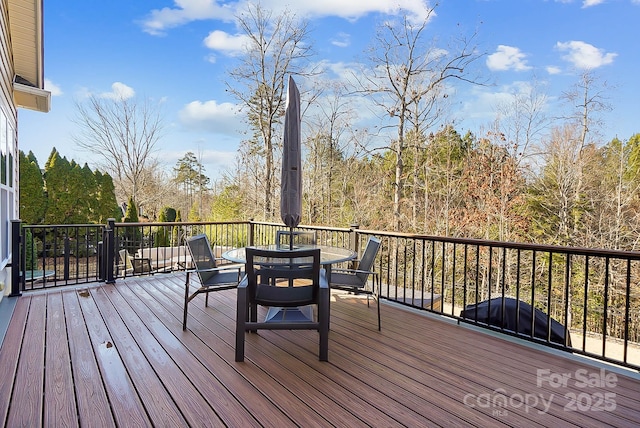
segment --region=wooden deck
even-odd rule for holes
[[[247,335],[246,360],[242,364],[234,361],[235,289],[210,294],[210,307],[204,308],[204,296],[198,296],[190,306],[189,331],[181,330],[183,274],[159,274],[151,277],[131,278],[109,285],[26,293],[18,299],[0,354],[0,422],[6,427],[101,426],[150,426],[183,427],[226,426],[315,427],[461,426],[568,427],[637,426],[640,422],[640,379],[587,363],[587,359],[568,358],[388,304],[382,303],[382,332],[377,332],[375,303],[367,309],[366,299],[335,294],[332,302],[329,363],[318,362],[318,336],[314,331],[266,331]]]

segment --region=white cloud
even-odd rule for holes
[[[121,82],[114,82],[111,87],[112,88],[112,92],[104,92],[98,95],[99,97],[117,100],[124,100],[132,98],[135,94],[134,89]]]
[[[347,19],[357,19],[371,13],[380,13],[392,15],[397,15],[401,10],[407,12],[411,21],[422,21],[428,18],[431,8],[428,1],[422,0],[398,0],[394,1],[382,0],[324,0],[322,1],[301,1],[296,3],[295,8],[295,12],[300,15],[305,16],[319,17],[326,16],[336,16]],[[276,7],[287,4],[281,0],[263,0],[262,5]]]
[[[561,68],[556,66],[548,66],[547,65],[546,70],[550,75],[554,75],[559,74],[562,72]]]
[[[45,78],[44,83],[44,89],[50,92],[52,96],[59,96],[63,95],[63,92],[61,88],[50,80]]]
[[[262,0],[261,4],[263,8],[276,14],[287,9],[297,16],[310,18],[314,17],[335,16],[354,20],[371,13],[397,14],[401,11],[406,11],[411,21],[421,21],[429,17],[431,8],[428,0],[396,0],[392,2],[385,0],[339,0],[301,1],[293,3],[281,0]],[[228,2],[221,0],[174,0],[174,7],[168,7],[153,10],[140,23],[144,31],[153,35],[162,35],[169,29],[197,20],[213,20],[232,21],[237,14],[247,6],[248,1]]]
[[[331,44],[338,47],[345,48],[351,45],[351,35],[343,32],[340,32],[331,40]]]
[[[174,0],[175,8],[167,7],[160,9],[153,9],[146,18],[140,21],[144,31],[153,35],[162,35],[169,29],[197,20],[217,19],[224,20],[232,20],[235,12],[232,7],[236,4],[227,5],[223,4],[219,5],[217,0]]]
[[[568,52],[562,58],[570,63],[577,68],[582,69],[594,69],[612,63],[617,54],[615,53],[605,53],[604,50],[597,48],[590,44],[580,41],[571,41],[567,42],[558,42],[555,47],[562,52]]]
[[[531,67],[527,65],[525,54],[521,52],[519,48],[503,45],[499,45],[496,52],[488,56],[486,63],[488,68],[493,71],[505,71],[509,70],[524,71],[531,69]]]
[[[587,8],[589,7],[598,5],[604,3],[605,0],[584,0],[583,3],[583,8]]]
[[[174,167],[180,159],[184,158],[186,152],[190,151],[194,153],[202,164],[204,168],[204,174],[209,177],[215,180],[220,178],[222,172],[229,168],[230,165],[233,165],[237,154],[237,147],[240,142],[232,141],[226,141],[226,147],[232,148],[232,150],[226,151],[201,148],[206,145],[212,145],[212,142],[200,140],[191,145],[189,144],[181,146],[181,150],[163,150],[163,155],[161,160],[169,170]]]
[[[250,40],[248,36],[244,34],[231,35],[223,31],[215,30],[210,33],[204,40],[204,45],[210,49],[221,51],[233,56],[242,52]]]
[[[193,101],[183,107],[179,114],[180,121],[186,127],[190,129],[211,131],[217,133],[233,135],[238,133],[241,126],[241,118],[237,113],[239,109],[238,106],[232,103],[218,103],[214,100],[204,102],[198,101]]]
[[[467,88],[460,98],[462,100],[462,106],[459,110],[455,112],[458,120],[465,124],[465,128],[477,131],[496,119],[496,116],[499,109],[513,104],[516,97],[523,97],[528,98],[535,89],[530,81],[515,81],[497,88],[477,86]],[[542,108],[546,111],[549,107],[549,99]]]

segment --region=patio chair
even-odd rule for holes
[[[320,249],[289,251],[274,251],[247,247],[246,252],[246,274],[238,286],[236,333],[236,348],[235,361],[244,361],[246,332],[254,332],[260,329],[294,330],[301,329],[317,330],[319,334],[319,361],[328,361],[329,299],[329,289],[324,269],[320,267]],[[258,306],[270,308],[264,321],[258,321]],[[307,312],[310,304],[317,308],[317,315],[314,320],[312,311]]]
[[[202,234],[191,237],[185,241],[191,255],[192,262],[195,268],[186,271],[185,293],[183,321],[183,331],[187,328],[188,305],[193,298],[200,294],[205,293],[205,306],[208,306],[208,293],[221,290],[236,288],[240,279],[241,271],[241,267],[237,266],[231,267],[218,267],[208,239],[206,235]],[[192,293],[190,293],[190,279],[192,274],[197,274],[199,281],[199,287]]]
[[[137,274],[146,273],[152,273],[151,259],[147,258],[132,257],[126,249],[121,249],[118,253],[119,259],[118,263],[116,267],[116,275],[123,271],[125,275]]]
[[[369,307],[369,297],[371,296],[376,300],[377,306],[378,330],[381,330],[379,294],[380,290],[380,283],[378,273],[372,270],[375,259],[380,247],[380,239],[371,236],[368,241],[364,252],[355,269],[332,268],[330,278],[330,288],[347,291],[356,295],[363,294],[367,294],[367,304]],[[373,279],[371,288],[369,288],[369,281],[368,281],[370,274]],[[376,283],[378,287],[376,291]]]
[[[316,245],[316,231],[300,231],[280,230],[276,230],[276,244],[277,248],[281,248],[285,249],[290,247],[291,241],[292,239],[294,246],[301,244],[308,245]]]

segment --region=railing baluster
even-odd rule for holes
[[[455,301],[456,291],[456,273],[457,249],[457,245],[454,241],[452,252],[452,275],[451,279],[452,283],[451,287],[452,291],[451,304],[452,309],[451,314],[453,317],[455,313],[455,305],[456,299]]]
[[[605,265],[604,288],[604,300],[603,315],[602,348],[602,356],[606,356],[606,342],[608,323],[607,324],[608,318],[609,282],[609,275],[610,261],[609,257],[605,257]]]
[[[568,332],[570,328],[569,321],[570,321],[569,314],[569,306],[572,299],[570,292],[571,265],[571,254],[566,254],[565,265],[565,292],[564,305],[564,320],[563,324],[565,327],[565,345],[567,345],[568,336]]]

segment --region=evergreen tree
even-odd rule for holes
[[[161,211],[160,218],[164,218],[164,220],[159,220],[162,222],[173,222],[177,221],[177,218],[178,214],[175,208],[165,206]]]
[[[168,236],[167,230],[165,226],[159,226],[155,237],[154,242],[155,247],[159,247],[168,246],[170,240]],[[160,222],[166,222],[166,212],[163,208],[160,213],[158,220]]]
[[[193,206],[195,200],[201,200],[204,192],[208,187],[210,180],[204,173],[204,167],[193,152],[187,152],[183,158],[179,159],[173,170],[175,174],[174,183],[182,187],[187,197],[181,208],[188,208]]]
[[[25,229],[25,238],[26,242],[24,243],[25,253],[25,267],[26,271],[38,268],[37,267],[37,260],[36,249],[34,243],[33,235],[32,234],[31,229]]]
[[[228,186],[222,190],[222,192],[215,198],[212,206],[211,217],[211,221],[228,221],[239,218],[242,207],[242,201],[235,196],[237,193],[237,189],[233,186]]]
[[[82,201],[82,206],[79,207],[83,216],[86,215],[85,223],[95,223],[99,221],[97,213],[98,209],[98,199],[99,187],[94,174],[89,167],[86,162],[80,170],[80,177],[81,181],[80,192],[78,193],[79,201]]]
[[[19,153],[19,167],[20,171],[19,182],[19,201],[20,217],[23,222],[27,224],[41,224],[44,218],[47,200],[44,188],[44,180],[39,166],[35,157],[31,151],[26,155],[21,150]]]
[[[75,211],[77,204],[77,200],[70,190],[79,184],[70,181],[71,166],[67,159],[60,156],[56,149],[54,148],[45,166],[44,178],[48,201],[45,219],[45,224],[62,224],[69,223]]]
[[[181,227],[179,226],[173,226],[171,241],[174,246],[185,244],[182,241],[184,237],[182,236],[181,235]],[[179,223],[182,222],[181,214],[180,210],[177,210],[176,213],[175,222]]]
[[[129,251],[133,250],[137,248],[141,242],[142,233],[138,227],[126,227],[123,236],[124,241],[125,241],[123,246]],[[135,202],[132,196],[130,196],[128,201],[127,208],[124,219],[124,223],[135,223],[139,222],[139,218]]]
[[[193,222],[198,222],[202,221],[199,214],[200,210],[200,206],[198,202],[194,202],[189,212],[188,217],[188,221]]]
[[[94,220],[101,224],[105,224],[108,218],[114,218],[117,220],[121,220],[122,216],[122,211],[116,200],[114,183],[110,175],[95,171],[94,176],[97,185],[96,202],[96,209],[94,215]]]
[[[155,247],[167,246],[171,246],[171,241],[170,232],[172,228],[165,226],[159,226],[156,234],[155,241]],[[158,221],[162,223],[167,222],[175,222],[177,214],[175,209],[170,207],[163,207],[160,213]]]
[[[65,223],[84,224],[89,223],[92,215],[92,209],[95,204],[94,200],[96,191],[96,186],[94,177],[92,173],[88,168],[84,169],[73,160],[69,164],[70,168],[68,175],[65,181],[66,197],[69,202],[76,201],[70,206],[65,219]]]

